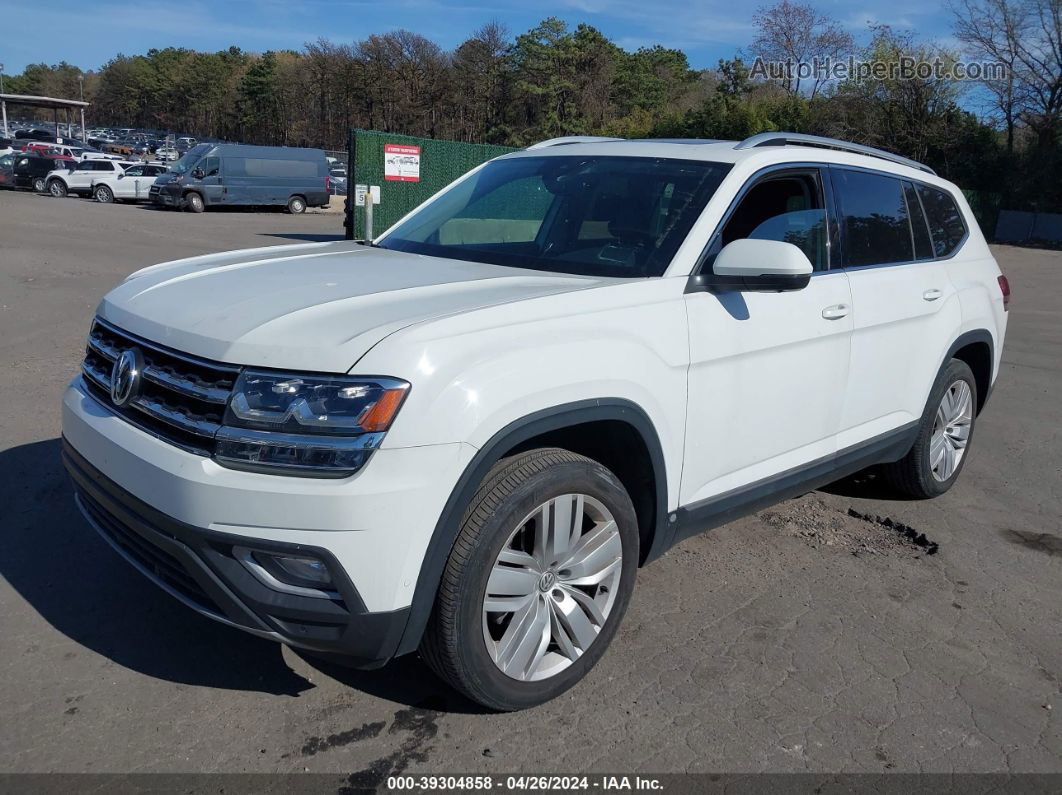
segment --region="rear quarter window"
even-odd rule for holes
[[[960,211],[953,197],[945,191],[920,184],[918,190],[927,219],[935,257],[943,257],[952,254],[965,238],[967,231]]]

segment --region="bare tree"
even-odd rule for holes
[[[955,30],[957,38],[965,44],[971,54],[1002,63],[1007,67],[1008,74],[1003,80],[987,82],[1007,129],[1008,150],[1013,149],[1014,129],[1019,120],[1035,132],[1041,147],[1053,146],[1062,126],[1062,0],[953,0],[951,7],[956,19]]]
[[[782,0],[772,6],[761,6],[753,16],[753,22],[759,32],[753,44],[756,54],[766,61],[784,62],[790,65],[790,71],[781,77],[781,85],[791,96],[799,95],[802,87],[802,77],[796,72],[798,64],[837,59],[850,53],[855,45],[852,36],[830,17],[817,11],[809,4]],[[815,97],[825,81],[825,75],[815,74],[810,80],[811,87],[810,96]]]

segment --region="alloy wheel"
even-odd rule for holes
[[[565,494],[541,504],[519,523],[502,548],[490,572],[482,607],[483,635],[490,657],[503,673],[522,682],[547,679],[570,666],[591,646],[605,625],[619,591],[619,581],[622,571],[622,540],[614,517],[600,501],[586,494]]]
[[[933,475],[937,481],[944,482],[950,479],[957,470],[967,447],[973,422],[973,396],[969,385],[963,380],[957,380],[950,385],[943,395],[937,410],[929,450],[930,464]]]

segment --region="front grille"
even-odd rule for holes
[[[79,491],[78,499],[97,527],[113,543],[134,560],[151,575],[180,594],[203,610],[219,616],[223,613],[181,563],[173,556],[124,524],[84,491]]]
[[[97,318],[89,334],[82,370],[89,392],[105,406],[131,423],[164,440],[197,454],[210,456],[214,450],[216,433],[220,427],[227,402],[239,372],[237,367],[186,355],[120,330]],[[138,348],[143,357],[144,364],[137,393],[125,406],[118,407],[111,398],[111,373],[116,360],[124,350]]]

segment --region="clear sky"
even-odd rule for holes
[[[300,49],[307,42],[324,36],[337,43],[354,42],[370,35],[404,27],[428,37],[449,50],[492,18],[505,24],[515,36],[549,16],[557,16],[572,24],[589,23],[626,49],[657,43],[686,51],[694,68],[714,67],[720,57],[730,57],[754,38],[751,17],[759,2],[744,3],[727,0],[547,0],[540,2],[465,0],[233,0],[213,2],[202,0],[44,0],[40,2],[0,0],[0,60],[7,74],[19,74],[28,63],[66,61],[86,69],[96,69],[117,53],[131,55],[172,45],[211,52],[235,45],[245,50]],[[812,0],[817,8],[839,20],[861,41],[865,41],[868,21],[915,31],[918,37],[952,44],[950,14],[941,3],[912,0]]]

